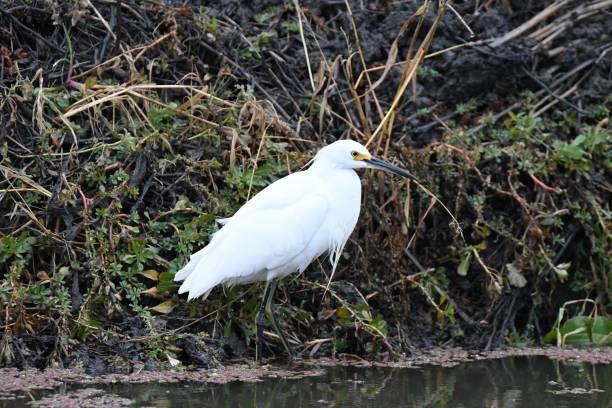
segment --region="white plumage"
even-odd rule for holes
[[[291,174],[275,182],[256,195],[234,214],[231,218],[223,220],[223,226],[213,237],[208,245],[191,256],[189,263],[174,276],[176,281],[184,281],[178,293],[189,292],[189,300],[201,296],[206,297],[214,287],[221,284],[229,286],[282,277],[294,272],[302,272],[316,258],[328,250],[334,270],[344,246],[356,224],[360,210],[361,183],[353,168],[365,167],[351,156],[352,150],[369,156],[367,149],[355,142],[346,140],[334,143],[321,150],[307,170]],[[337,160],[339,151],[345,154],[347,160]]]
[[[325,252],[329,252],[333,275],[344,246],[355,226],[360,212],[361,183],[354,169],[363,168],[377,168],[389,171],[408,178],[414,178],[410,173],[372,157],[365,147],[355,141],[343,140],[332,143],[320,150],[307,170],[291,174],[275,182],[253,197],[230,218],[221,220],[222,228],[214,234],[209,244],[191,256],[188,264],[176,274],[175,281],[183,281],[178,293],[188,292],[188,298],[206,297],[216,285],[230,286],[258,281],[267,281],[296,272],[303,272],[310,263]]]

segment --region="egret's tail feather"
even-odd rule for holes
[[[180,294],[188,292],[188,301],[200,296],[206,298],[213,288],[222,282],[221,276],[210,272],[218,269],[218,262],[205,254],[196,253],[191,259],[187,266],[176,275],[175,280],[183,280],[178,292]]]
[[[207,297],[214,287],[221,283],[218,278],[212,277],[210,273],[206,273],[205,270],[212,270],[208,268],[204,268],[201,264],[196,273],[193,273],[186,278],[180,287],[178,291],[179,294],[188,293],[188,300],[191,300],[201,296],[204,300]]]
[[[183,281],[195,271],[200,262],[204,260],[206,256],[210,251],[212,245],[208,245],[190,256],[189,262],[180,270],[176,274],[174,278],[175,282]]]
[[[177,282],[184,281],[195,269],[198,263],[199,259],[194,259],[195,255],[191,257],[189,262],[180,270],[175,274],[174,281]]]
[[[226,232],[222,229],[213,234],[208,245],[191,255],[188,263],[181,270],[177,272],[173,280],[177,282],[183,281],[186,279],[195,271],[208,263],[207,259],[209,254],[218,246],[220,241],[222,241],[223,234]]]
[[[317,217],[317,222],[308,225],[305,231],[301,219],[295,216],[308,210],[311,206],[313,199],[299,201],[299,205],[274,212],[276,218],[273,222],[291,231],[299,232],[293,236],[279,238],[275,229],[271,227],[271,213],[267,211],[252,217],[236,218],[238,213],[221,229],[215,234],[207,246],[191,256],[188,264],[175,275],[175,281],[183,281],[178,293],[188,293],[188,298],[192,299],[207,295],[215,286],[222,285],[230,286],[268,279],[295,271],[303,263],[308,264],[311,260],[310,256],[305,259],[302,252],[319,228],[323,217]],[[318,201],[318,195],[313,202],[317,207],[326,207]]]
[[[200,300],[205,300],[209,295],[211,293],[212,289],[210,289],[201,295],[197,295],[193,292],[189,292],[188,298],[188,302],[189,301],[193,300],[199,297],[202,299]]]
[[[212,247],[210,244],[192,255],[188,263],[179,271],[175,274],[174,281],[178,282],[183,281],[178,291],[179,294],[188,292],[188,301],[201,296],[205,299],[211,291],[213,287],[220,283],[209,271],[211,271],[211,264],[215,261],[210,259],[209,253]]]

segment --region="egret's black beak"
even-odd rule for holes
[[[405,178],[413,180],[418,181],[418,179],[406,170],[402,169],[384,161],[374,157],[368,159],[364,159],[364,161],[372,166],[372,167],[390,172]]]

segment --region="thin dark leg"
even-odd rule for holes
[[[268,318],[271,321],[276,332],[279,336],[283,345],[291,358],[295,358],[297,356],[290,345],[285,334],[282,329],[276,317],[274,309],[273,301],[273,297],[271,294],[268,299],[265,307],[265,311]],[[278,281],[275,280],[270,283],[272,293],[274,292],[277,286]]]
[[[266,285],[258,313],[256,319],[256,326],[257,330],[256,341],[256,361],[260,361],[262,356],[263,335],[263,331],[266,321],[266,306],[271,298],[275,288],[275,284],[273,288],[269,280],[268,282],[267,280]]]

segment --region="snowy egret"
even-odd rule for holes
[[[214,234],[208,245],[191,256],[187,265],[176,274],[175,281],[183,281],[178,293],[187,293],[190,300],[201,296],[205,298],[216,285],[230,286],[266,280],[266,286],[257,318],[256,359],[260,359],[263,330],[266,315],[292,358],[293,351],[275,316],[272,298],[279,278],[297,272],[302,273],[310,263],[325,252],[329,254],[332,267],[332,278],[343,249],[358,220],[361,198],[361,183],[354,169],[367,168],[381,169],[409,179],[417,179],[408,172],[372,156],[364,146],[352,140],[341,140],[326,146],[317,153],[308,169],[291,174],[273,183],[257,194],[237,211],[232,217],[220,220],[222,228]]]

